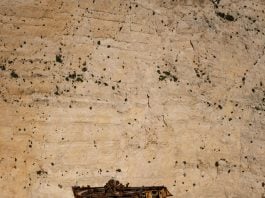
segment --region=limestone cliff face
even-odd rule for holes
[[[0,0],[0,176],[1,198],[30,197],[51,198],[72,197],[71,185],[80,185],[102,186],[111,178],[115,178],[125,184],[129,182],[131,186],[154,185],[165,185],[176,198],[226,198],[265,197],[265,30],[265,2],[260,0],[98,0]]]

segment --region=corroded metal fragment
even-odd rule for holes
[[[109,180],[104,187],[92,187],[88,186],[86,187],[82,187],[76,186],[72,187],[75,198],[109,198],[113,197],[132,198],[165,198],[172,195],[167,189],[167,188],[163,186],[139,187],[130,187],[127,185],[125,186],[118,181],[114,180]]]

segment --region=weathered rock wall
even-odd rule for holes
[[[265,54],[265,2],[260,0],[98,0],[0,0],[0,177],[1,197],[73,197],[70,186],[81,185],[103,186],[111,177],[117,179],[125,184],[129,182],[131,186],[154,185],[165,185],[176,198],[206,197],[223,198],[265,197]]]

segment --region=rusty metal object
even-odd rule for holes
[[[127,185],[125,186],[118,181],[114,180],[109,180],[104,187],[92,187],[88,186],[86,187],[82,187],[76,186],[72,187],[75,198],[115,198],[113,197],[120,198],[165,198],[173,195],[168,191],[166,187],[162,186],[140,187],[130,187]]]

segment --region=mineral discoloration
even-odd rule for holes
[[[0,123],[0,177],[1,197],[62,197],[73,197],[71,187],[85,185],[100,186],[113,177],[124,183],[130,182],[131,186],[148,186],[165,185],[175,197],[264,197],[265,168],[264,150],[265,78],[265,6],[263,0],[208,0],[130,0],[90,0],[68,1],[64,0],[30,1],[21,0],[11,1],[1,0],[0,5],[0,106],[1,110]]]

